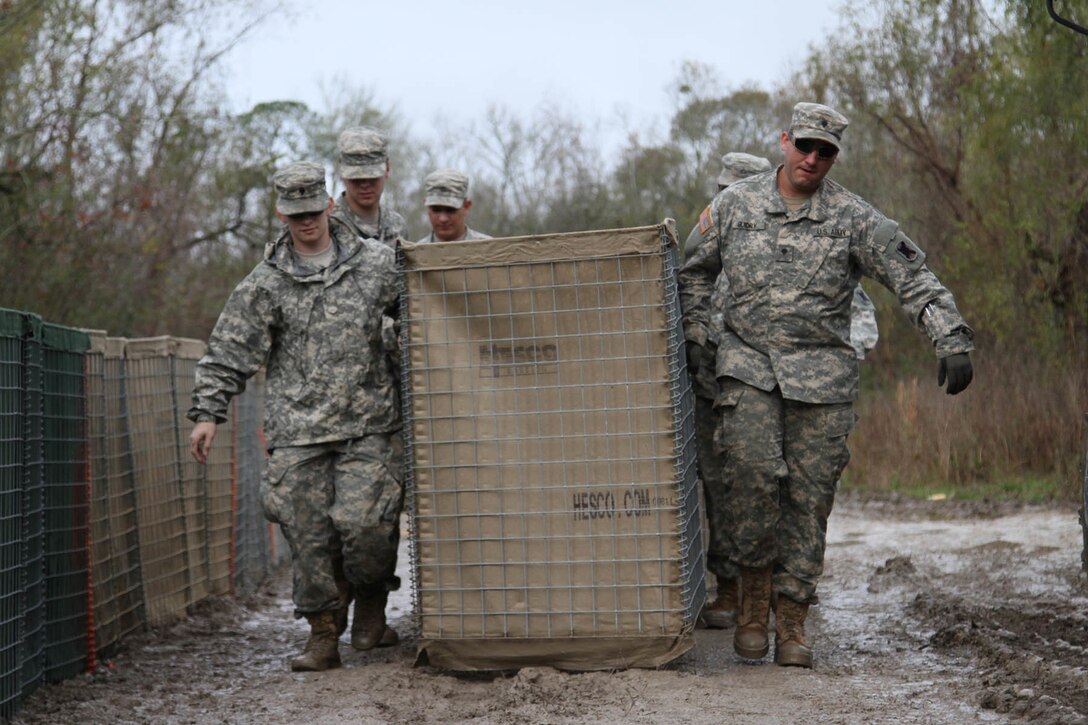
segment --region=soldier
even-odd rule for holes
[[[443,169],[432,172],[424,181],[425,198],[424,202],[432,229],[431,233],[419,240],[420,243],[440,241],[453,241],[489,239],[489,235],[478,232],[468,227],[467,217],[472,205],[469,189],[469,178],[457,170]]]
[[[403,499],[400,408],[393,374],[398,361],[394,320],[398,310],[393,250],[376,240],[359,238],[346,226],[329,218],[333,204],[326,191],[324,166],[299,161],[273,175],[277,214],[287,227],[283,234],[266,248],[265,257],[232,292],[209,338],[207,352],[197,365],[190,419],[195,422],[190,438],[192,456],[205,464],[218,424],[226,421],[229,399],[244,390],[247,379],[264,366],[266,370],[265,431],[269,453],[261,491],[265,517],[280,525],[292,551],[294,616],[307,618],[312,633],[303,653],[290,661],[293,671],[318,671],[340,666],[338,617],[347,615],[335,578],[340,566],[358,595],[351,635],[352,647],[363,650],[396,643],[396,632],[386,626],[384,610],[388,591],[400,585],[394,573]]]
[[[972,380],[973,332],[958,312],[952,296],[926,265],[926,254],[879,210],[826,177],[837,156],[848,121],[842,114],[822,104],[797,103],[789,129],[779,137],[785,161],[778,169],[739,180],[717,196],[699,218],[703,240],[679,272],[686,339],[703,347],[716,340],[717,409],[720,417],[716,437],[723,451],[723,479],[731,482],[723,503],[731,555],[741,574],[741,599],[733,648],[742,659],[760,659],[769,651],[768,624],[773,591],[776,604],[775,663],[812,667],[812,651],[805,639],[804,624],[823,566],[827,522],[839,476],[850,458],[846,440],[856,421],[852,405],[858,389],[858,360],[850,341],[850,304],[861,275],[871,277],[894,293],[911,319],[930,337],[938,358],[938,383],[952,396],[964,390]]]
[[[714,432],[718,425],[713,403],[718,394],[714,358],[717,347],[716,336],[712,325],[707,348],[694,342],[688,345],[689,368],[693,379],[696,412],[695,423],[699,470],[708,511],[709,539],[706,565],[717,581],[716,599],[702,609],[701,619],[707,628],[728,628],[734,626],[739,602],[739,573],[729,554],[729,537],[725,530],[724,493],[729,484],[722,479],[721,456],[714,443]],[[851,310],[851,328],[850,341],[860,360],[875,346],[878,336],[874,305],[859,284],[855,289]],[[722,170],[717,179],[719,192],[740,179],[773,169],[768,159],[741,152],[729,152],[721,157]],[[697,223],[685,243],[685,256],[691,256],[703,238]]]
[[[398,212],[381,204],[381,199],[390,171],[386,140],[380,132],[370,127],[355,127],[344,130],[339,136],[337,166],[346,190],[340,196],[332,213],[332,217],[348,225],[359,236],[377,239],[392,247],[405,230],[405,220]]]

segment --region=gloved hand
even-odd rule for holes
[[[944,385],[947,378],[946,394],[956,395],[968,387],[973,377],[973,369],[967,352],[950,355],[939,360],[938,377],[938,386]]]
[[[713,352],[693,341],[688,340],[686,347],[688,366],[691,375],[694,376],[700,369],[707,368],[713,370],[715,366],[715,357]]]

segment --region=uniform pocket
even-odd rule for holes
[[[797,287],[804,289],[832,298],[840,294],[847,282],[850,272],[850,252],[848,239],[835,237],[818,237],[813,240],[813,246],[802,256],[802,268],[795,279]]]
[[[713,444],[716,451],[722,452],[727,450],[727,445],[731,439],[735,439],[733,432],[733,418],[745,390],[746,385],[733,378],[719,378],[718,383],[718,394],[714,403],[714,409],[718,416],[718,423],[715,427]]]
[[[263,513],[268,522],[290,525],[290,507],[286,505],[287,494],[283,485],[283,481],[291,466],[291,461],[289,457],[274,450],[266,460],[259,490]]]
[[[855,413],[850,406],[828,412],[826,424],[827,438],[832,439],[848,436],[855,427],[858,417]]]

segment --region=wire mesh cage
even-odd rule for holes
[[[421,652],[432,664],[458,669],[491,669],[536,662],[573,669],[656,666],[683,654],[692,644],[691,629],[705,597],[702,536],[694,462],[693,401],[686,369],[676,284],[677,246],[671,223],[642,228],[455,243],[405,245],[401,248],[403,389],[414,607],[422,637]]]
[[[24,448],[26,421],[25,410],[25,366],[24,315],[14,311],[0,310],[0,717],[9,717],[17,707],[22,689],[23,641],[23,616],[26,608],[24,572]]]
[[[106,654],[125,636],[142,629],[145,619],[143,612],[136,497],[132,453],[129,439],[125,390],[125,338],[107,337],[105,331],[91,331],[90,335],[91,347],[86,359],[92,562],[96,648]]]

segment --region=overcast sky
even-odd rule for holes
[[[472,0],[468,2],[331,0],[316,2],[287,1],[290,15],[268,21],[228,56],[229,89],[236,112],[266,100],[300,100],[318,111],[325,107],[321,83],[334,85],[336,76],[370,90],[381,107],[395,106],[411,123],[414,134],[430,135],[436,118],[444,117],[455,123],[481,117],[489,103],[505,105],[520,115],[529,115],[545,101],[555,103],[590,125],[599,123],[605,136],[671,116],[669,87],[686,59],[712,65],[727,91],[751,82],[769,90],[786,79],[789,70],[802,62],[811,43],[819,43],[836,24],[841,0],[557,0],[529,3],[507,0]]]

